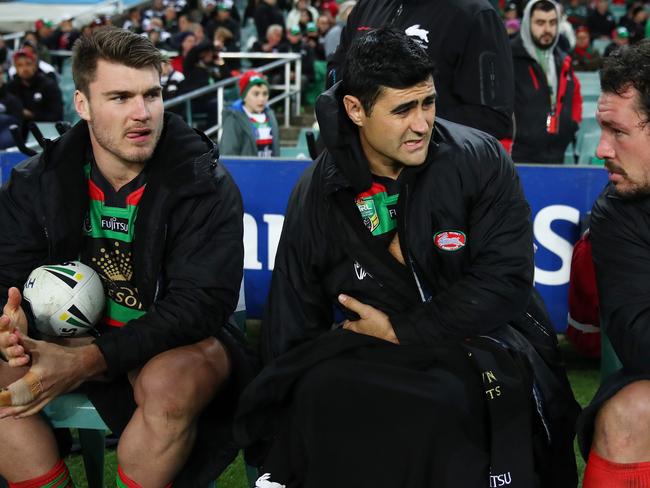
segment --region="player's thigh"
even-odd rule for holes
[[[153,402],[172,411],[197,413],[210,402],[220,387],[230,375],[230,360],[224,345],[214,337],[210,337],[194,344],[175,348],[157,355],[144,365],[137,373],[128,376],[133,385],[135,401],[140,406]]]

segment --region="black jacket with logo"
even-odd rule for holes
[[[550,91],[544,71],[538,62],[530,57],[523,44],[521,35],[512,40],[512,49],[515,77],[515,133],[512,148],[512,157],[515,162],[563,164],[565,151],[577,132],[582,116],[582,100],[579,83],[573,71],[570,57],[556,48],[553,53],[558,77],[558,92],[553,110],[558,116],[558,131],[552,135],[547,129],[547,118],[551,110]]]
[[[179,117],[166,114],[164,129],[152,159],[147,164],[147,185],[139,206],[133,245],[134,259],[134,280],[147,313],[113,333],[103,335],[95,340],[107,363],[109,376],[122,374],[142,365],[155,355],[172,348],[196,342],[212,335],[222,336],[222,328],[236,306],[243,271],[242,204],[239,191],[228,173],[218,161],[218,149],[209,139],[186,126]],[[12,172],[9,182],[0,189],[0,290],[0,304],[5,304],[8,287],[15,286],[21,288],[32,269],[44,264],[52,264],[78,259],[84,242],[82,227],[88,204],[87,182],[83,170],[89,138],[86,122],[80,122],[62,137],[49,144],[43,153],[17,165]]]
[[[448,120],[480,129],[500,139],[511,136],[514,99],[514,84],[510,45],[502,20],[488,0],[437,0],[433,3],[429,0],[361,0],[352,11],[342,33],[339,47],[332,60],[335,71],[341,64],[353,39],[369,29],[390,25],[401,29],[427,47],[430,57],[436,64],[435,84],[439,95],[437,101],[437,114]],[[338,81],[335,74],[330,73],[331,81]]]
[[[541,391],[548,424],[538,440],[540,448],[536,469],[548,486],[575,487],[577,481],[572,443],[577,407],[559,357],[556,339],[538,295],[531,295],[533,276],[533,248],[529,206],[524,197],[516,169],[498,141],[483,132],[437,118],[426,163],[416,167],[405,167],[400,176],[400,194],[397,207],[397,230],[406,266],[399,263],[365,226],[354,197],[370,188],[372,180],[356,129],[346,115],[335,86],[317,100],[317,113],[326,149],[300,179],[290,198],[275,262],[272,282],[261,335],[262,353],[265,362],[281,361],[328,331],[343,314],[354,320],[354,314],[339,308],[337,297],[342,292],[387,313],[401,345],[437,346],[446,341],[462,341],[468,337],[488,335],[527,356]]]
[[[63,105],[61,92],[56,81],[41,72],[37,72],[27,85],[16,75],[7,85],[9,92],[15,95],[22,103],[24,108],[30,110],[34,116],[34,121],[53,122],[59,121],[63,119]]]
[[[356,129],[343,113],[331,90],[319,98],[317,110],[323,137],[328,149],[302,177],[291,197],[276,258],[262,341],[265,359],[269,360],[330,328],[333,320],[332,309],[339,293],[346,293],[385,311],[390,317],[401,343],[434,343],[440,339],[487,333],[523,314],[530,296],[533,276],[533,253],[529,206],[524,197],[515,168],[497,140],[481,132],[437,118],[427,161],[423,166],[404,168],[398,210],[398,229],[403,255],[409,257],[410,265],[405,268],[373,240],[363,223],[354,196],[370,188],[371,178],[367,162],[360,148]],[[465,243],[455,250],[444,250],[434,244],[435,235],[447,230],[464,236]],[[422,302],[418,287],[427,289],[434,298],[428,303]],[[398,275],[411,285],[407,289],[397,285],[393,275]]]

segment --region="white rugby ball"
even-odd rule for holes
[[[35,320],[35,325],[40,332],[48,336],[71,337],[82,335],[89,332],[96,324],[100,318],[105,304],[105,298],[103,286],[100,278],[94,269],[78,261],[72,261],[60,264],[40,266],[31,272],[24,286],[23,297],[30,304]]]

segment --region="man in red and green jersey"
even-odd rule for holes
[[[154,486],[204,484],[214,479],[235,455],[230,435],[230,420],[237,392],[246,378],[247,359],[227,322],[237,302],[243,268],[242,209],[240,194],[227,171],[219,164],[217,147],[206,136],[188,127],[179,117],[163,113],[160,80],[162,56],[147,39],[122,29],[105,28],[79,40],[74,49],[75,107],[82,121],[38,155],[15,168],[10,182],[0,190],[0,223],[6,231],[0,238],[0,294],[4,308],[0,323],[0,354],[8,361],[0,363],[0,386],[8,385],[28,373],[39,380],[32,399],[0,409],[0,474],[13,486],[69,485],[69,478],[49,427],[37,413],[54,398],[82,386],[111,430],[118,434],[118,486]],[[22,309],[19,288],[33,268],[80,258],[102,275],[107,297],[107,309],[98,336],[73,347],[40,340],[30,326],[30,312]]]

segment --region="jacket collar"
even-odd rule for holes
[[[202,133],[191,129],[176,114],[166,113],[164,117],[164,125],[160,139],[150,160],[147,164],[148,183],[160,183],[182,192],[187,191],[187,187],[212,179],[212,175],[219,157],[219,152],[215,143]],[[48,141],[43,153],[44,171],[62,173],[79,170],[87,162],[86,154],[89,144],[89,135],[88,124],[84,121],[80,121],[61,137],[53,141]]]
[[[372,175],[369,169],[369,164],[361,146],[358,129],[351,121],[347,115],[342,102],[341,81],[318,97],[316,104],[316,114],[321,130],[321,135],[327,149],[324,154],[324,167],[325,189],[328,194],[343,188],[350,188],[357,194],[367,191],[372,185]],[[419,166],[404,168],[407,172],[419,172],[429,165],[435,154],[442,136],[436,122],[434,127],[429,150],[425,163]]]

